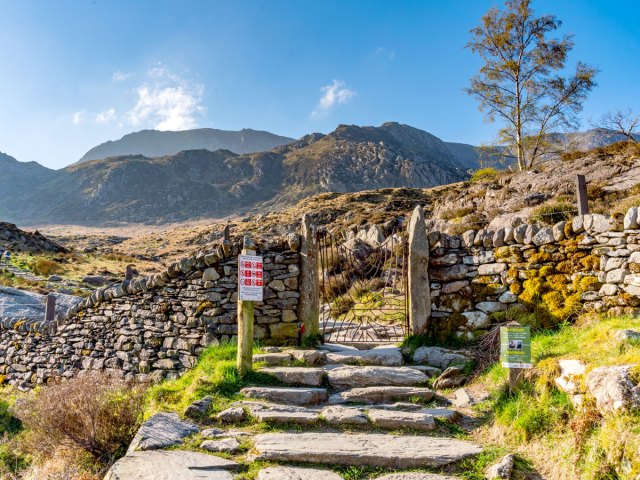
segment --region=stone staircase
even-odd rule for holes
[[[275,348],[254,356],[259,372],[273,377],[281,386],[249,386],[239,392],[244,398],[216,416],[216,421],[226,428],[202,430],[200,449],[239,455],[237,459],[243,462],[276,462],[279,466],[265,468],[258,472],[258,480],[283,479],[341,479],[340,475],[316,465],[354,467],[381,467],[391,470],[417,469],[438,470],[482,451],[478,444],[452,437],[447,424],[460,420],[462,414],[428,385],[443,373],[441,367],[455,368],[460,355],[442,350],[415,352],[418,359],[431,358],[436,365],[406,364],[399,347],[381,347],[361,351],[337,345],[328,345],[326,350],[282,350]],[[130,451],[136,454],[134,460],[126,457],[115,464],[107,478],[111,480],[126,478],[234,479],[233,470],[242,466],[236,462],[219,466],[204,453],[188,452],[195,466],[189,467],[172,457],[158,464],[157,447],[152,462],[156,465],[147,476],[133,476],[132,465],[149,465],[135,439]],[[456,478],[439,474],[413,471],[402,476],[384,475],[375,478],[390,480],[443,480]],[[168,431],[183,431],[185,437],[192,434],[193,425],[182,421],[174,414],[169,422],[172,426],[163,425],[159,431],[163,436]],[[272,433],[253,433],[241,428],[251,419],[274,426]],[[189,407],[197,412],[206,412],[210,402],[205,398]],[[247,453],[241,447],[243,437],[251,446]],[[153,437],[154,433],[144,433],[146,424],[138,435]],[[163,477],[169,467],[173,476]],[[169,446],[181,443],[172,438]],[[298,464],[311,464],[303,468]]]

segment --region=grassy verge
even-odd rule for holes
[[[563,358],[584,360],[589,369],[611,365],[640,364],[640,343],[619,343],[614,334],[623,329],[640,329],[640,319],[589,317],[572,326],[566,325],[557,330],[538,333],[532,337],[532,354],[536,365],[516,392],[509,394],[506,389],[507,371],[496,364],[488,370],[477,380],[493,390],[491,399],[478,407],[479,413],[485,415],[487,422],[475,435],[481,442],[498,446],[519,453],[530,460],[545,478],[554,479],[613,480],[636,480],[640,474],[640,412],[600,416],[591,399],[587,398],[582,406],[575,408],[568,395],[556,388],[554,380],[559,374],[558,361]]]

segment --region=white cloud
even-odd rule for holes
[[[382,46],[375,49],[370,52],[369,58],[381,58],[391,60],[395,59],[396,54],[396,49],[391,49],[387,47]]]
[[[95,113],[94,121],[99,124],[107,124],[116,118],[116,112],[114,108],[110,108],[96,114]]]
[[[203,85],[194,85],[169,71],[161,65],[146,72],[152,81],[141,86],[136,89],[137,99],[135,106],[129,111],[127,117],[130,124],[134,126],[150,126],[159,130],[183,130],[197,127],[196,117],[204,112],[204,108],[201,104],[204,90]]]
[[[125,72],[117,71],[112,75],[112,80],[118,82],[124,81],[128,79],[133,75],[129,72]]]
[[[347,88],[344,81],[333,80],[332,84],[321,87],[323,94],[320,100],[315,108],[312,112],[312,117],[319,118],[326,116],[335,105],[346,104],[356,95],[356,92]]]
[[[72,122],[74,125],[78,125],[83,122],[85,115],[86,112],[83,110],[75,112],[74,112],[71,117],[72,118]]]

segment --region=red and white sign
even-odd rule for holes
[[[238,267],[239,299],[245,301],[263,301],[263,259],[261,256],[247,255],[240,255],[238,258]]]

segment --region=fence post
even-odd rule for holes
[[[409,223],[408,282],[408,294],[410,329],[410,334],[425,334],[428,320],[431,314],[431,303],[430,286],[428,274],[429,262],[429,246],[423,209],[418,205],[414,210]]]
[[[303,337],[315,336],[319,334],[320,330],[319,323],[320,312],[319,303],[320,291],[319,293],[318,244],[315,225],[313,224],[309,215],[304,214],[301,221],[302,227],[300,253],[301,251],[300,281],[299,285],[300,295],[298,311],[299,321],[304,325],[304,333]]]
[[[240,375],[244,375],[248,372],[252,370],[253,352],[254,320],[254,301],[241,300],[240,289],[241,278],[238,279],[238,305],[237,309],[238,335],[238,344],[236,365]],[[246,236],[241,254],[255,256],[257,251],[249,248],[252,243]],[[238,276],[240,277],[240,268],[238,268]]]
[[[45,322],[53,322],[55,319],[55,310],[56,298],[51,292],[46,296],[45,305]]]
[[[129,280],[128,281],[132,280],[134,274],[134,270],[132,265],[127,265],[126,267],[125,276],[125,280]]]
[[[589,213],[586,180],[584,175],[577,175],[576,178],[577,193],[578,215],[585,215]]]

